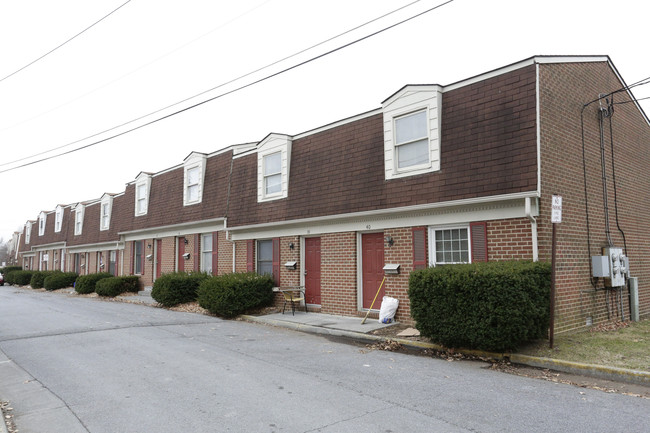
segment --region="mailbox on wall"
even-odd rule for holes
[[[397,264],[386,264],[383,268],[385,274],[388,275],[395,275],[400,274],[400,271],[401,265]]]

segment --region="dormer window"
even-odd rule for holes
[[[269,197],[282,193],[282,175],[281,152],[277,152],[272,154],[268,155],[263,158],[264,174],[264,191],[265,197]]]
[[[27,222],[25,226],[25,244],[29,244],[31,239],[32,222]]]
[[[75,217],[74,234],[77,235],[81,235],[82,233],[83,227],[84,211],[84,207],[82,204],[78,204],[76,208],[75,209]]]
[[[206,155],[201,153],[193,152],[184,160],[184,192],[183,197],[185,206],[201,203],[203,194],[203,187],[205,175],[206,159]]]
[[[46,216],[45,212],[41,212],[41,213],[39,216],[39,236],[43,236],[45,232],[45,227],[47,215]]]
[[[258,145],[258,202],[269,201],[288,197],[289,170],[290,166],[291,148],[291,139],[288,135],[271,134]]]
[[[62,220],[63,210],[61,206],[57,206],[56,208],[55,215],[55,232],[60,232],[62,227]]]
[[[406,86],[383,103],[384,131],[384,148],[385,180],[428,173],[440,170],[440,137],[442,92],[439,86]]]
[[[145,173],[141,173],[136,179],[135,186],[135,216],[147,215],[148,210],[149,198],[151,183],[151,175]]]
[[[100,230],[104,231],[110,229],[110,224],[112,209],[112,204],[113,198],[110,194],[106,194],[101,198],[100,213]]]

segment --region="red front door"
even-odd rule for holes
[[[363,309],[370,309],[373,299],[377,299],[372,307],[374,309],[379,309],[384,293],[384,286],[377,296],[377,292],[383,280],[384,252],[384,244],[383,233],[376,233],[362,234],[362,272],[363,294]]]
[[[320,237],[314,238],[305,238],[305,291],[306,303],[320,305],[321,303],[321,260]]]
[[[184,272],[185,262],[184,256],[185,252],[185,237],[179,237],[178,240],[178,259],[177,257],[178,271],[180,272]]]

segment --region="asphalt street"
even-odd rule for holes
[[[650,400],[498,373],[475,361],[452,362],[423,356],[373,350],[321,336],[241,321],[226,321],[203,315],[175,312],[147,306],[76,297],[0,286],[0,399],[11,401],[17,427],[21,433],[132,432],[402,432],[547,432],[574,431],[607,432],[615,431],[644,432],[650,424]]]

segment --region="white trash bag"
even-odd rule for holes
[[[379,314],[379,323],[391,323],[393,320],[396,313],[397,307],[398,309],[399,300],[395,298],[387,296],[383,296]]]

